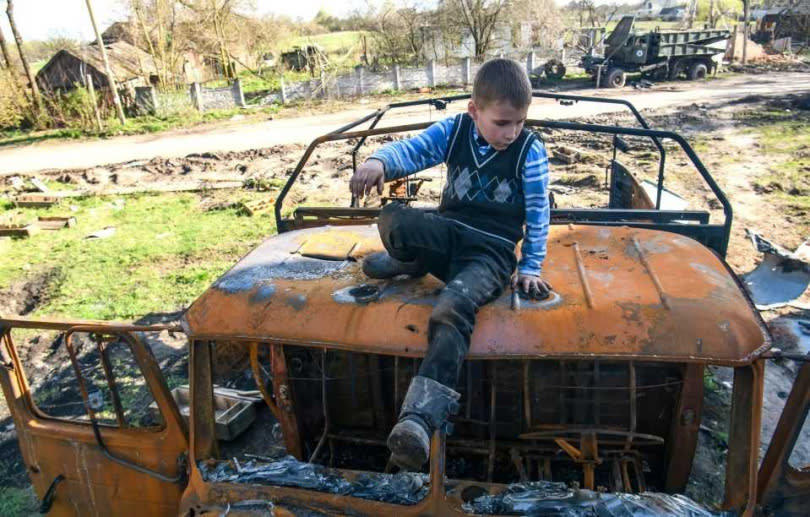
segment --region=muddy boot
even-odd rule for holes
[[[429,457],[430,439],[435,430],[445,425],[448,417],[457,413],[459,408],[458,401],[460,394],[436,381],[426,377],[417,376],[412,379],[400,412],[399,420],[388,437],[387,444],[392,453],[391,461],[402,469],[409,470],[419,470]]]
[[[364,259],[362,267],[365,274],[369,277],[375,279],[385,279],[404,274],[409,275],[418,276],[424,274],[421,267],[415,261],[409,262],[400,261],[390,256],[386,251],[371,254]]]

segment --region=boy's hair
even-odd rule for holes
[[[476,74],[473,86],[472,98],[478,107],[482,109],[494,102],[507,100],[515,109],[523,109],[530,105],[532,100],[532,88],[527,74],[519,64],[509,59],[493,59],[483,64]]]

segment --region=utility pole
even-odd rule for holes
[[[7,7],[6,11],[9,22],[23,67],[29,82],[32,94],[32,99],[34,107],[38,110],[40,105],[40,94],[35,80],[23,51],[23,40],[17,29],[13,13],[13,0],[7,0]]]
[[[117,114],[119,120],[122,125],[126,122],[121,102],[119,96],[116,83],[110,67],[109,62],[103,40],[97,26],[92,5],[90,0],[86,0],[87,7],[96,38],[96,42],[99,46],[105,68],[105,73],[107,76],[109,85],[112,91]]]

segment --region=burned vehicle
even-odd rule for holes
[[[380,207],[288,206],[288,199],[318,146],[330,141],[350,141],[354,166],[370,137],[423,130],[428,123],[379,128],[378,123],[392,109],[423,104],[443,109],[461,96],[390,105],[312,142],[275,201],[278,232],[244,257],[187,308],[180,326],[2,318],[0,381],[16,426],[23,458],[45,514],[56,515],[366,515],[804,515],[810,503],[810,472],[788,461],[810,406],[810,365],[802,368],[761,468],[758,461],[765,363],[771,343],[766,327],[725,260],[732,219],[731,205],[687,142],[676,133],[653,130],[627,101],[535,92],[535,97],[566,102],[620,103],[632,111],[640,128],[529,119],[526,125],[554,134],[566,132],[605,137],[609,143],[606,202],[597,208],[554,207],[545,274],[556,290],[548,300],[514,302],[508,293],[481,309],[459,387],[463,397],[452,435],[440,430],[433,436],[429,463],[423,472],[396,472],[384,442],[426,348],[426,325],[440,282],[432,277],[370,281],[362,275],[359,260],[382,247],[374,223]],[[734,368],[723,511],[708,510],[679,495],[686,487],[696,447],[704,397],[704,370],[711,364]],[[63,391],[76,393],[56,406],[42,405],[27,379],[21,349],[32,330],[53,332],[53,351],[64,351],[73,375]],[[667,151],[679,147],[721,207],[723,221],[711,222],[709,210],[671,209],[664,186]],[[173,393],[144,334],[163,331],[187,336],[189,388],[182,398]],[[659,151],[656,181],[646,187],[622,162],[622,154],[642,139]],[[426,177],[391,184],[381,202],[418,203]],[[132,409],[131,400],[148,398],[154,411],[146,415]],[[222,404],[223,387],[235,386],[234,404]],[[126,354],[138,374],[120,372]]]

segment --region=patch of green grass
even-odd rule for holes
[[[703,379],[704,383],[704,389],[709,392],[715,392],[720,389],[720,385],[715,378],[713,373],[708,367],[704,371],[704,375]]]
[[[21,131],[10,131],[0,132],[0,147],[16,145],[26,145],[35,143],[41,141],[55,139],[75,139],[80,138],[86,134],[80,129],[67,128],[61,129],[29,132]]]
[[[771,163],[768,168],[768,172],[761,175],[755,180],[755,186],[767,192],[776,193],[781,200],[800,207],[809,207],[810,203],[807,199],[810,192],[810,121],[805,117],[797,118],[794,113],[783,110],[772,110],[759,114],[759,120],[769,121],[748,130],[753,135],[763,154],[770,157]]]
[[[75,227],[54,232],[42,232],[27,239],[12,241],[0,259],[0,287],[4,288],[27,277],[56,270],[47,302],[36,309],[32,315],[98,319],[135,319],[148,313],[173,311],[186,306],[202,293],[213,281],[260,241],[275,231],[274,219],[268,215],[249,217],[239,215],[236,208],[206,212],[198,210],[199,194],[172,194],[131,196],[126,198],[95,197],[65,201],[77,207],[73,213],[66,206],[25,212],[30,216],[70,214],[78,219]],[[85,235],[108,226],[116,227],[112,237],[101,239],[85,239]],[[239,191],[234,201],[264,198],[269,194]]]
[[[0,487],[0,515],[10,517],[24,517],[39,515],[38,510],[38,502],[32,488]]]

